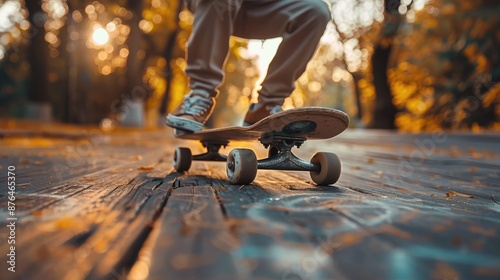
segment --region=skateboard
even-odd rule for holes
[[[343,132],[349,125],[349,117],[343,112],[335,109],[318,107],[307,107],[287,110],[267,117],[252,125],[246,127],[236,126],[203,130],[198,132],[176,134],[176,138],[188,140],[199,140],[207,151],[202,154],[192,156],[191,149],[182,147],[176,148],[173,161],[174,167],[178,172],[188,171],[193,161],[225,161],[228,180],[233,184],[243,185],[252,183],[256,177],[258,169],[301,171],[309,171],[312,179],[317,185],[325,185],[334,184],[339,179],[341,171],[341,161],[335,153],[318,152],[308,161],[303,160],[294,155],[292,151],[294,147],[300,148],[305,141],[312,140],[328,139],[336,136]],[[257,160],[255,153],[249,149],[233,149],[227,156],[218,152],[223,147],[227,147],[230,141],[252,141],[257,140],[268,150],[268,158]]]

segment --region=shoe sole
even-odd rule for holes
[[[203,124],[183,117],[179,117],[172,115],[169,114],[167,117],[166,124],[171,127],[182,130],[186,131],[193,132],[201,131],[203,128]]]
[[[174,136],[178,137],[186,134],[191,134],[194,132],[185,130],[174,128],[173,132]]]

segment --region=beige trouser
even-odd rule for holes
[[[207,91],[216,98],[218,89],[224,77],[223,66],[228,53],[230,35],[250,39],[266,39],[278,37],[284,38],[269,68],[268,73],[262,84],[262,88],[259,93],[259,103],[267,103],[282,104],[285,98],[289,96],[295,88],[295,82],[305,70],[307,64],[314,54],[320,39],[323,34],[331,15],[327,6],[322,0],[185,0],[186,5],[190,11],[194,13],[193,31],[188,43],[186,72],[190,80],[190,88],[194,90],[199,89]]]

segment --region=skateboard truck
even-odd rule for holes
[[[258,169],[277,170],[304,171],[318,171],[321,169],[319,165],[305,161],[295,156],[291,150],[294,147],[300,148],[300,146],[308,139],[300,137],[293,137],[285,135],[273,134],[268,134],[259,139],[266,149],[269,149],[268,158],[264,159],[258,161]]]
[[[204,154],[192,155],[190,148],[183,148],[183,147],[175,149],[173,165],[175,169],[179,172],[183,172],[189,170],[190,167],[193,160],[198,161],[227,161],[227,156],[219,153],[220,149],[227,146],[229,142],[227,141],[216,141],[204,140],[199,142],[201,142],[203,146],[207,150]]]
[[[258,139],[268,151],[268,158],[257,160],[255,153],[249,149],[234,149],[226,156],[219,153],[220,148],[228,146],[228,141],[215,141],[205,140],[201,141],[202,145],[207,149],[206,153],[192,156],[189,148],[176,148],[174,158],[174,167],[178,172],[188,171],[193,160],[198,161],[227,161],[226,171],[229,181],[234,184],[249,184],[255,179],[258,169],[271,170],[309,171],[313,181],[319,185],[326,185],[335,183],[340,176],[341,170],[341,163],[339,159],[335,154],[319,152],[314,155],[310,162],[305,161],[295,156],[291,150],[295,147],[299,148],[308,139],[301,137],[295,137],[281,134],[269,133]]]
[[[203,147],[207,149],[207,152],[202,154],[192,156],[193,161],[194,160],[201,161],[226,161],[228,157],[224,155],[219,153],[219,151],[222,147],[226,148],[229,143],[228,141],[211,141],[205,140],[207,141],[201,141]]]

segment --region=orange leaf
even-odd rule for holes
[[[154,167],[150,165],[148,166],[143,166],[138,169],[140,171],[149,171],[154,170]]]

